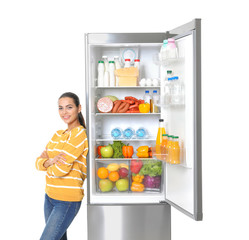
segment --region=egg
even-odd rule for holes
[[[152,80],[153,87],[154,86],[159,86],[159,79],[156,78]]]
[[[146,80],[146,86],[152,86],[152,79],[148,78]]]
[[[145,86],[146,84],[146,79],[144,78],[142,79],[141,79],[139,83],[141,87],[142,86]]]

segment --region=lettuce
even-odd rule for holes
[[[162,163],[161,161],[149,160],[148,161],[144,161],[143,166],[140,171],[139,174],[140,175],[149,175],[151,177],[160,176],[162,173]]]

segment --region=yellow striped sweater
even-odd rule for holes
[[[66,160],[65,164],[58,165],[54,164],[45,169],[43,163],[49,159],[45,158],[38,157],[36,160],[36,168],[42,171],[46,171],[46,188],[45,190],[48,196],[54,199],[64,201],[81,201],[84,195],[83,184],[86,177],[87,169],[86,162],[86,158],[88,151],[88,143],[87,139],[86,130],[82,127],[84,126],[74,127],[71,131],[64,130],[60,130],[55,133],[52,138],[49,142],[46,147],[49,158],[53,158],[62,152],[66,154]]]

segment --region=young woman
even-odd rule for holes
[[[69,226],[78,212],[84,195],[83,184],[86,177],[86,158],[88,151],[88,143],[86,133],[86,128],[84,119],[81,113],[81,107],[78,96],[72,93],[67,92],[60,97],[58,102],[59,108],[59,113],[61,118],[68,126],[67,130],[60,130],[55,133],[47,145],[46,150],[42,152],[41,156],[36,159],[36,168],[42,171],[46,171],[46,182],[44,211],[46,224],[40,240],[66,240],[67,236],[66,231]]]

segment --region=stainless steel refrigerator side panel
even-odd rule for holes
[[[87,126],[86,130],[88,138],[89,141],[89,132],[90,132],[88,128],[90,120],[89,117],[90,119],[89,98],[89,80],[88,82],[89,77],[88,58],[89,60],[88,43],[88,34],[85,34],[85,85],[86,103],[86,126]],[[88,179],[87,184],[87,202],[89,205],[90,201],[90,182]],[[91,168],[87,167],[87,177],[90,176],[90,169]],[[87,166],[89,166],[89,153],[87,156]],[[90,143],[88,147],[88,152],[90,152]]]
[[[165,33],[161,32],[163,33],[107,33],[92,33],[88,34],[88,43],[91,44],[99,44],[97,45],[106,44],[110,44],[135,43],[162,43],[166,36]]]
[[[195,87],[194,91],[195,95],[195,114],[194,118],[195,122],[195,157],[194,161],[195,165],[194,174],[195,184],[194,188],[195,200],[194,211],[195,209],[195,220],[203,220],[202,203],[202,137],[201,130],[202,132],[201,111],[201,21],[196,19],[196,29],[194,32],[194,56],[195,64],[194,62],[195,70],[194,75]]]
[[[88,240],[149,240],[153,239],[158,240],[171,240],[171,207],[167,204],[147,204],[145,205],[116,205],[112,206],[108,205],[87,205],[88,215]]]
[[[200,25],[201,19],[195,19],[190,22],[180,26],[174,29],[167,32],[167,34],[172,35],[178,35],[185,34],[185,33],[196,29],[198,25],[199,27]]]

